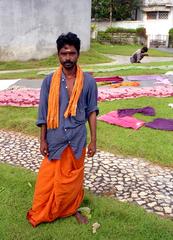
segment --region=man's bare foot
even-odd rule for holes
[[[81,213],[77,211],[74,216],[75,216],[75,217],[77,220],[79,224],[87,224],[88,222],[88,221],[87,217],[82,215]]]

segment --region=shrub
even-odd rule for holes
[[[121,33],[136,33],[136,29],[131,29],[116,27],[118,28],[112,27],[108,27],[110,28],[106,28],[108,29],[104,32],[109,33],[118,33],[116,32]]]
[[[142,27],[141,28],[137,28],[136,31],[136,35],[140,37],[147,38],[146,31],[146,29]]]
[[[169,47],[173,47],[173,29],[172,27],[169,31]]]
[[[113,44],[119,43],[120,44],[125,44],[127,43],[132,44],[136,43],[144,45],[146,41],[147,38],[146,33],[146,29],[144,28],[131,29],[116,27],[118,28],[112,27],[110,27],[105,30],[107,31],[99,31],[97,36],[97,40],[100,42],[105,42]]]
[[[172,27],[169,31],[169,37],[172,41],[173,39],[173,29]]]
[[[91,31],[96,31],[97,27],[97,25],[95,24],[91,24]]]
[[[111,37],[112,38],[109,34],[109,33],[103,31],[99,31],[98,33],[97,40],[100,41],[111,41]]]

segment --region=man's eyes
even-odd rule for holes
[[[77,54],[74,52],[70,52],[72,53],[61,53],[62,57],[63,56],[69,55],[72,56]]]

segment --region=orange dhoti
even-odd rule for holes
[[[36,183],[32,209],[28,212],[27,217],[28,220],[32,225],[34,227],[43,222],[51,222],[58,218],[65,217],[72,215],[76,212],[80,205],[83,200],[84,192],[83,187],[84,171],[84,167],[85,149],[83,149],[82,155],[80,159],[76,159],[69,145],[63,152],[60,160],[48,160],[47,156],[43,159],[38,175],[37,181]]]

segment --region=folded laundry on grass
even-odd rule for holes
[[[102,87],[98,88],[98,100],[101,101],[108,101],[116,99],[127,99],[131,98],[148,97],[164,97],[173,96],[173,86],[161,85],[163,86],[145,87],[128,87],[118,88],[106,87]]]
[[[123,78],[118,76],[112,76],[108,77],[95,77],[96,82],[114,82],[118,83],[123,81]]]
[[[157,118],[153,120],[153,121],[145,123],[145,126],[151,128],[162,130],[173,131],[173,119]]]
[[[138,82],[123,82],[119,83],[111,84],[111,87],[116,88],[123,86],[129,86],[136,87],[140,86],[140,83]]]
[[[20,88],[18,89],[8,89],[1,91],[0,92],[0,106],[9,106],[26,107],[34,107],[38,106],[39,102],[40,89],[32,89],[24,88]]]
[[[158,75],[139,75],[135,76],[127,76],[128,81],[153,81],[151,80],[157,81],[161,81],[168,80],[168,78],[163,75],[164,76]]]
[[[159,80],[155,82],[155,84],[159,84],[172,85],[172,83],[168,80],[170,79],[161,79],[163,80]]]
[[[118,112],[119,117],[129,116],[133,115],[137,113],[140,113],[147,116],[154,116],[155,114],[155,109],[153,107],[147,106],[148,107],[138,108],[133,108],[123,109],[119,109],[117,110]]]
[[[132,128],[136,130],[143,126],[145,123],[145,122],[134,117],[130,116],[119,117],[118,113],[117,111],[113,111],[111,112],[110,112],[106,114],[99,117],[98,116],[98,120],[100,120],[106,122],[110,124],[121,126],[125,128]]]
[[[128,87],[118,88],[106,87],[102,86],[98,88],[98,101],[111,101],[115,99],[125,99],[142,97],[147,97],[151,96],[156,97],[164,97],[173,96],[173,86],[167,86],[163,85],[165,86],[147,87]],[[39,102],[40,89],[26,88],[21,88],[21,87],[18,89],[7,89],[0,91],[0,106],[10,106],[29,107],[37,107]]]
[[[152,116],[156,115],[155,114],[155,109],[152,107],[147,106],[147,107],[142,108],[138,108],[120,109],[116,110],[118,111],[113,111],[99,117],[98,116],[98,120],[104,121],[110,124],[116,125],[127,128],[139,129],[140,127],[144,126],[155,129],[162,130],[173,131],[173,119],[159,118],[153,119],[153,121],[145,123],[145,122],[134,117],[132,115],[136,113],[141,113],[145,115]]]

